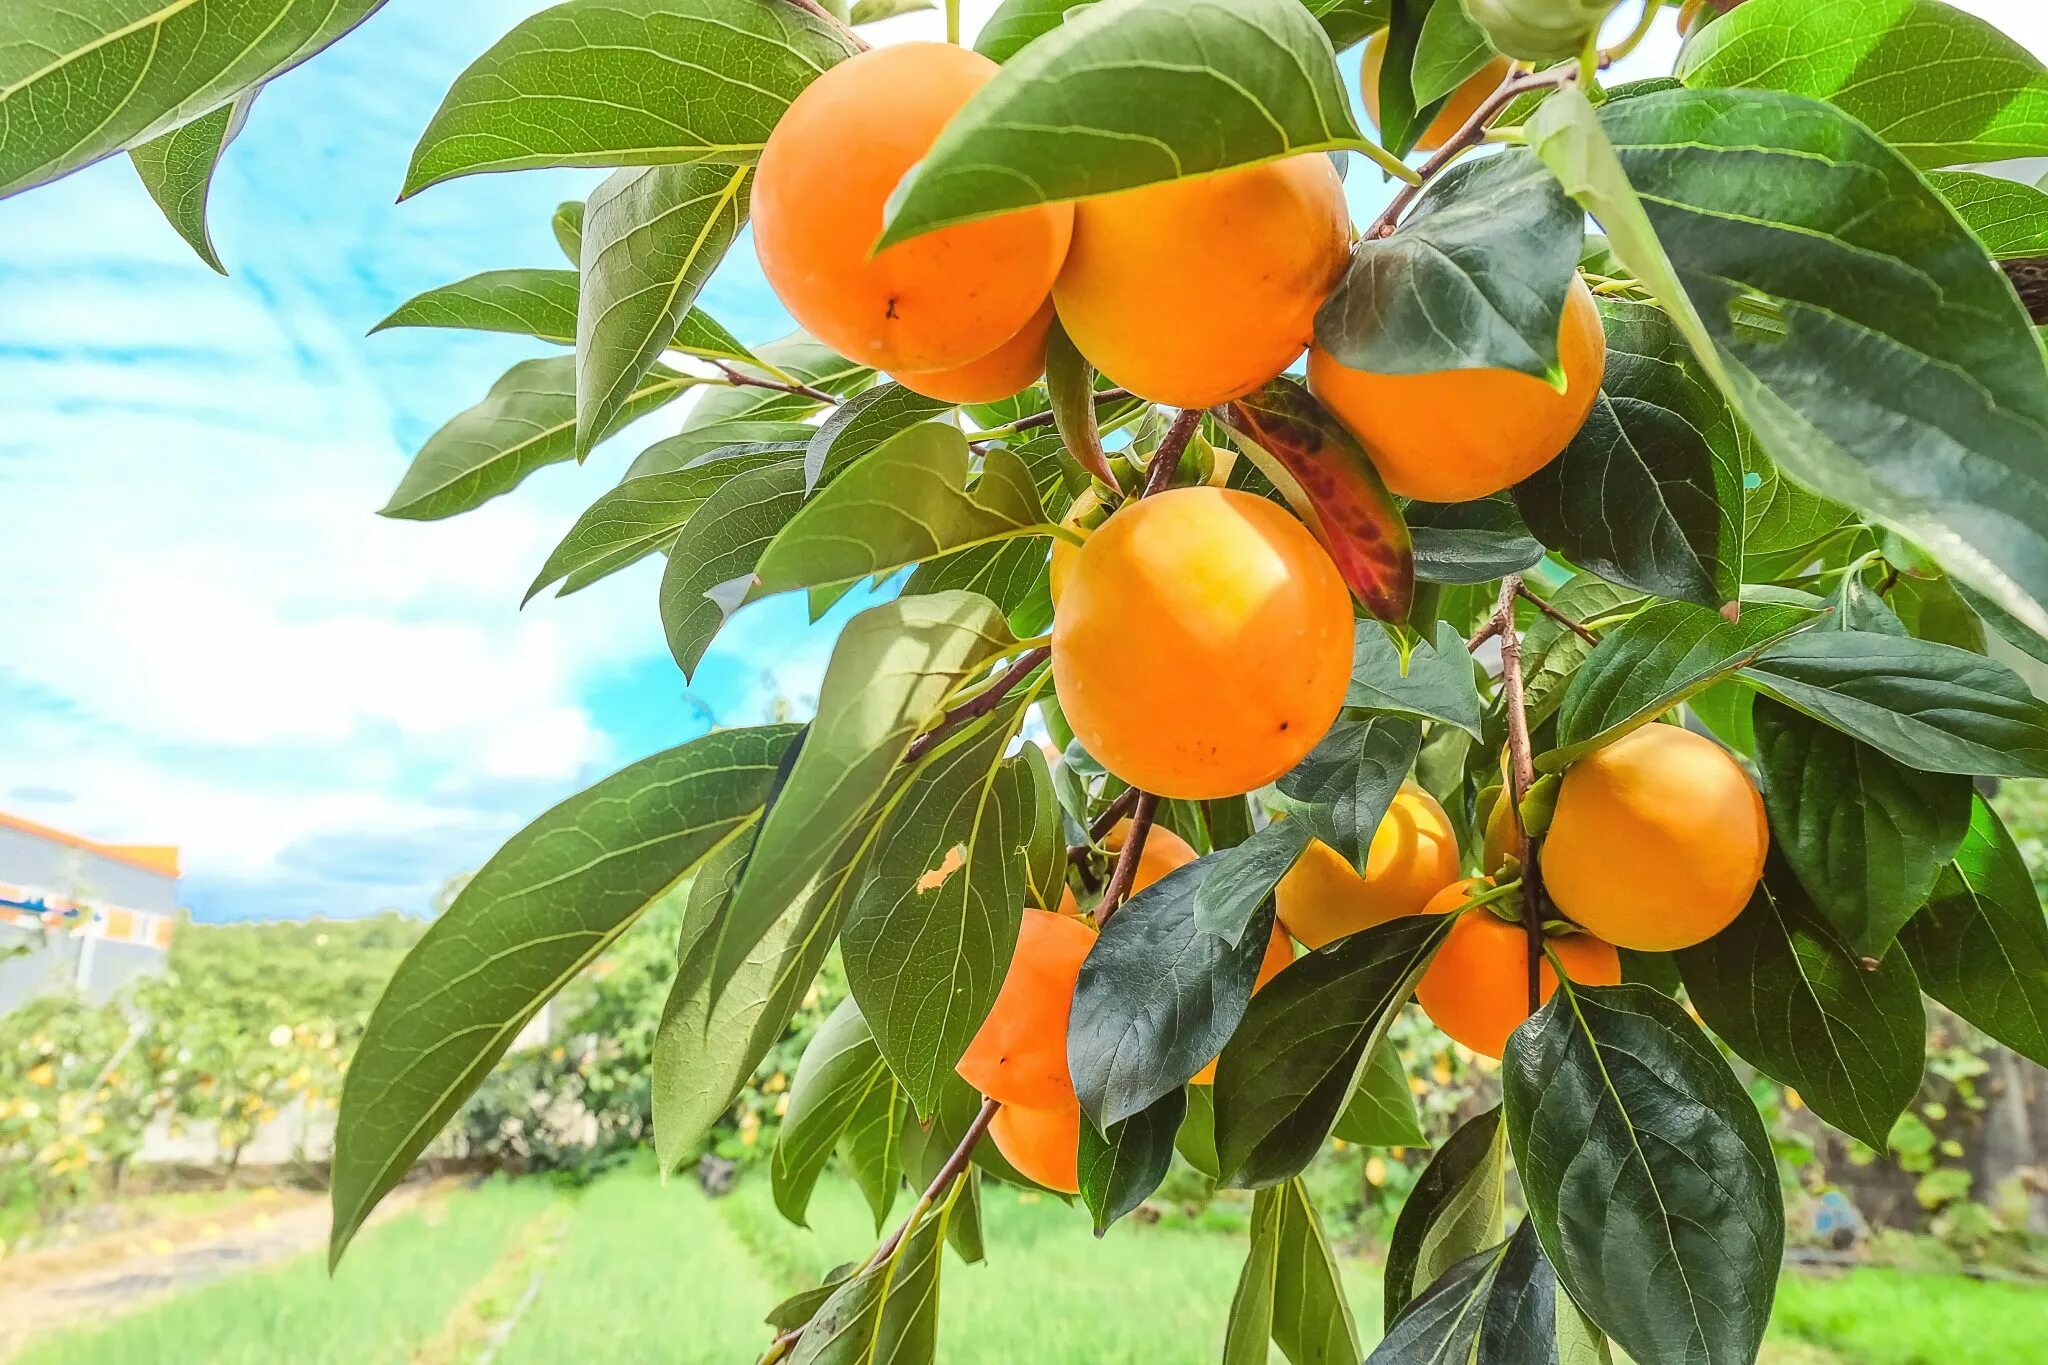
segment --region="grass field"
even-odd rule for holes
[[[621,1172],[574,1196],[536,1182],[494,1181],[370,1229],[330,1283],[317,1256],[223,1281],[94,1331],[47,1339],[21,1359],[28,1365],[183,1365],[187,1362],[440,1365],[493,1353],[494,1365],[744,1364],[768,1341],[761,1317],[776,1300],[873,1245],[873,1221],[852,1187],[828,1180],[819,1187],[808,1230],[789,1229],[772,1209],[765,1179],[748,1180],[734,1196],[712,1201],[683,1179],[664,1186],[644,1172]],[[986,1210],[990,1263],[945,1269],[940,1359],[948,1365],[1022,1365],[1082,1359],[1102,1365],[1175,1365],[1214,1361],[1243,1249],[1239,1237],[1184,1228],[1125,1226],[1098,1242],[1081,1218],[1051,1201],[991,1188]],[[1861,1270],[1831,1279],[1787,1277],[1768,1360],[1783,1365],[1934,1365],[1955,1360],[2048,1360],[2048,1290]],[[1359,1260],[1345,1270],[1362,1337],[1378,1336],[1377,1267]]]

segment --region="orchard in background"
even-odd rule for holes
[[[1624,0],[1007,0],[974,43],[867,47],[856,26],[913,6],[874,0],[571,0],[523,21],[459,78],[417,146],[404,192],[466,174],[558,165],[622,168],[554,221],[572,268],[496,270],[416,297],[381,324],[511,330],[568,349],[521,363],[426,443],[384,513],[423,520],[462,514],[689,393],[682,418],[575,522],[526,593],[569,592],[661,554],[658,621],[686,676],[734,610],[799,591],[819,613],[862,583],[894,590],[844,628],[810,723],[721,731],[637,763],[542,816],[485,866],[394,975],[347,1075],[334,1171],[333,1258],[552,994],[666,895],[687,900],[651,1081],[662,1161],[693,1151],[837,952],[852,992],[805,1052],[771,1165],[778,1206],[794,1221],[836,1151],[872,1201],[880,1246],[774,1314],[764,1359],[913,1361],[932,1355],[944,1249],[979,1259],[982,1179],[1076,1191],[1098,1231],[1138,1207],[1179,1153],[1217,1180],[1259,1190],[1225,1360],[1355,1361],[1360,1339],[1300,1174],[1326,1141],[1412,1144],[1419,1129],[1387,1029],[1411,998],[1465,1047],[1502,1058],[1503,1099],[1436,1152],[1395,1228],[1376,1361],[1753,1360],[1769,1316],[1785,1228],[1770,1145],[1727,1053],[1792,1088],[1829,1124],[1880,1148],[1923,1071],[1923,992],[2035,1062],[2048,1062],[2048,925],[2016,849],[1972,779],[2048,775],[2048,712],[1990,646],[2048,658],[2048,367],[2034,322],[2048,270],[2048,195],[1956,166],[2048,154],[2048,69],[2006,36],[1937,0]],[[378,3],[194,3],[139,22],[114,0],[19,0],[0,50],[0,194],[122,151],[203,255],[205,183],[257,88],[376,10]],[[747,224],[765,275],[805,333],[742,343],[693,301]],[[1607,63],[1668,21],[1687,35],[1672,77],[1609,85]],[[1346,174],[1402,181],[1375,222],[1348,220]],[[1361,64],[1369,129],[1348,99],[1340,62]],[[1526,1215],[1505,1213],[1510,1161]]]

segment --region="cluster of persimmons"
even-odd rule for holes
[[[763,150],[752,205],[757,247],[766,278],[794,317],[823,343],[911,389],[951,403],[994,403],[1038,381],[1054,319],[1099,373],[1141,399],[1186,410],[1214,408],[1259,388],[1307,351],[1310,390],[1354,434],[1393,493],[1436,503],[1486,497],[1556,458],[1589,414],[1606,362],[1600,315],[1582,281],[1573,281],[1559,326],[1562,390],[1527,375],[1490,369],[1395,375],[1352,370],[1312,341],[1314,314],[1345,272],[1354,235],[1333,161],[1315,153],[966,222],[873,251],[891,197],[953,116],[997,71],[988,58],[949,44],[905,44],[868,51],[827,71],[793,103]],[[1284,507],[1250,493],[1204,484],[1127,499],[1119,489],[1091,489],[1067,519],[1086,539],[1054,544],[1052,662],[1058,705],[1084,749],[1124,784],[1164,797],[1198,801],[1243,795],[1288,773],[1322,738],[1342,706],[1352,667],[1355,616],[1347,586],[1316,536]],[[1541,876],[1564,922],[1549,925],[1541,995],[1555,991],[1554,963],[1584,985],[1619,981],[1618,947],[1660,952],[1700,942],[1734,920],[1760,878],[1768,839],[1761,799],[1743,767],[1707,738],[1655,723],[1585,757],[1566,770],[1540,851]],[[1295,956],[1403,915],[1458,914],[1415,993],[1424,1011],[1459,1044],[1494,1058],[1527,1013],[1527,941],[1508,892],[1467,871],[1449,818],[1434,797],[1409,782],[1371,838],[1364,871],[1317,841],[1277,887],[1277,919],[1257,980],[1262,987]],[[1018,1171],[1050,1188],[1074,1191],[1081,1115],[1067,1061],[1067,1027],[1076,982],[1097,930],[1068,893],[1058,911],[1028,909],[1001,992],[958,1071],[999,1105],[989,1135]],[[1505,75],[1505,61],[1474,76],[1423,134],[1424,149],[1449,137]],[[1197,854],[1163,826],[1149,831],[1132,883],[1134,895]],[[1505,797],[1474,866],[1497,874],[1507,857]],[[1365,50],[1368,103],[1385,44],[1376,38]],[[1112,853],[1130,836],[1125,824],[1104,840]]]

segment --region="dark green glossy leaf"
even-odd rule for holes
[[[1743,471],[1738,433],[1724,401],[1694,363],[1684,340],[1663,310],[1646,303],[1602,298],[1607,361],[1600,395],[1585,424],[1560,456],[1515,487],[1514,500],[1535,536],[1562,556],[1604,578],[1642,591],[1716,608],[1736,598],[1742,577]]]
[[[1930,902],[1900,932],[1899,939],[1928,994],[2001,1043],[2048,1067],[2048,923],[2027,867],[2007,830],[1988,804],[1979,798],[1973,807],[1970,834],[1937,881]]]
[[[1428,1145],[1398,1051],[1390,1042],[1384,1042],[1373,1050],[1356,1089],[1333,1129],[1334,1136],[1356,1145],[1386,1147]]]
[[[1752,709],[1755,747],[1774,843],[1824,918],[1858,955],[1882,957],[1901,926],[1925,903],[1943,866],[1954,856],[1968,830],[1973,785],[1966,775],[1931,775],[1908,768],[1867,745],[1768,698],[1760,698]]]
[[[1499,1242],[1503,1235],[1506,1142],[1499,1109],[1496,1105],[1464,1123],[1433,1156],[1401,1206],[1388,1247],[1383,1283],[1384,1323],[1389,1328],[1412,1301],[1458,1263]]]
[[[206,214],[213,175],[228,145],[238,136],[260,87],[255,87],[207,114],[130,149],[130,158],[144,186],[170,223],[209,267],[222,274],[227,273],[211,240]]]
[[[1434,0],[1423,19],[1409,76],[1417,105],[1427,107],[1447,98],[1495,57],[1494,50],[1484,31],[1467,14],[1463,0]]]
[[[1677,1004],[1646,986],[1564,987],[1509,1039],[1502,1071],[1505,1121],[1532,1223],[1559,1278],[1591,1319],[1636,1360],[1706,1364],[1753,1360],[1770,1316],[1783,1247],[1784,1217],[1771,1144],[1753,1103],[1712,1043]]]
[[[770,1309],[764,1320],[769,1327],[779,1333],[801,1326],[810,1321],[818,1309],[857,1268],[853,1263],[844,1263],[828,1273],[819,1285],[790,1295]]]
[[[1093,1122],[1083,1117],[1077,1167],[1082,1199],[1091,1212],[1097,1237],[1116,1221],[1136,1209],[1159,1186],[1171,1164],[1177,1134],[1187,1110],[1187,1090],[1177,1086],[1133,1115],[1109,1125],[1106,1132],[1098,1132]]]
[[[1559,1295],[1555,1272],[1544,1257],[1532,1221],[1525,1219],[1511,1239],[1457,1262],[1405,1309],[1367,1360],[1367,1365],[1405,1365],[1409,1362],[1463,1362],[1467,1365],[1552,1365],[1557,1360]]]
[[[1422,741],[1422,723],[1412,716],[1355,711],[1343,715],[1303,761],[1278,781],[1279,792],[1288,800],[1287,813],[1363,873],[1373,836],[1396,794],[1414,766]]]
[[[906,1105],[899,1148],[905,1177],[915,1191],[928,1188],[976,1120],[984,1102],[982,1096],[956,1075],[947,1083],[934,1116],[922,1122],[913,1107]],[[984,1244],[980,1164],[993,1161],[1007,1167],[990,1142],[981,1142],[974,1148],[977,1161],[962,1178],[963,1188],[947,1230],[948,1240],[962,1259],[971,1263],[984,1260]]]
[[[2021,777],[2048,776],[2048,710],[2010,668],[1962,649],[1907,637],[1852,630],[1827,630],[1790,638],[1773,646],[1743,671],[1742,678],[1763,692],[1878,749],[1906,766],[1924,771]]]
[[[1068,1063],[1078,1097],[1088,1117],[1103,1130],[1119,1124],[1181,1087],[1221,1052],[1244,1016],[1271,933],[1271,909],[1257,913],[1236,945],[1198,928],[1195,906],[1198,887],[1227,853],[1217,853],[1175,870],[1139,893],[1110,917],[1082,965],[1068,1022]]]
[[[1602,633],[1601,640],[1569,682],[1557,717],[1557,746],[1540,757],[1539,767],[1555,772],[1582,755],[1613,741],[1723,678],[1742,670],[1776,645],[1820,619],[1814,610],[1773,603],[1748,602],[1735,622],[1715,611],[1686,602],[1659,603]]]
[[[1570,681],[1595,647],[1578,634],[1548,617],[1538,614],[1527,622],[1522,635],[1525,698],[1532,727],[1540,727],[1561,705]],[[1619,587],[1588,572],[1571,577],[1560,589],[1544,595],[1556,608],[1573,619],[1602,634],[1643,608],[1645,600],[1640,592]]]
[[[329,1262],[334,1264],[370,1211],[480,1082],[531,1016],[697,864],[746,831],[762,807],[795,727],[723,730],[634,764],[543,814],[490,859],[404,959],[378,1002],[348,1069],[337,1120]]]
[[[1919,1090],[1927,1028],[1917,982],[1903,950],[1887,950],[1874,970],[1866,970],[1858,955],[1826,922],[1784,865],[1775,862],[1740,917],[1706,942],[1673,954],[1689,997],[1703,1020],[1740,1056],[1777,1081],[1794,1087],[1817,1116],[1881,1151],[1894,1123]]]
[[[692,430],[655,442],[640,453],[624,473],[621,483],[656,474],[672,473],[698,463],[740,454],[802,454],[813,428],[801,422],[737,420]]]
[[[1305,822],[1274,821],[1217,854],[1195,897],[1195,922],[1203,933],[1217,936],[1234,945],[1240,942],[1254,915],[1309,844],[1312,833]]]
[[[211,112],[320,52],[380,9],[383,0],[277,0],[229,5],[153,0],[8,0],[4,35],[0,41],[0,198],[44,184],[120,150],[149,142]]]
[[[1374,1048],[1378,1047],[1450,925],[1449,916],[1400,918],[1354,934],[1298,959],[1254,996],[1220,1061],[1215,1089],[1218,1146],[1227,1180],[1236,1185],[1258,1187],[1279,1183],[1303,1170],[1335,1126]]]
[[[659,166],[617,172],[596,187],[587,201],[582,235],[581,294],[577,320],[578,450],[587,451],[677,335],[698,294],[746,223],[751,171],[744,166]]]
[[[541,167],[618,167],[709,162],[742,165],[753,162],[787,106],[822,71],[856,52],[856,39],[820,15],[777,0],[569,0],[521,21],[457,78],[413,151],[401,198],[458,175]]]
[[[574,457],[576,444],[574,357],[559,356],[520,362],[500,378],[483,401],[454,417],[434,434],[420,450],[380,515],[403,519],[434,520],[469,511],[515,487],[536,469]],[[664,405],[696,381],[658,365],[629,394],[604,434]]]
[[[1239,447],[1314,530],[1358,601],[1381,620],[1398,621],[1406,618],[1414,593],[1415,566],[1409,533],[1401,511],[1357,440],[1300,383],[1283,376],[1217,410],[1216,417],[1240,438]]]
[[[484,272],[422,293],[406,301],[371,329],[371,334],[397,327],[430,327],[487,331],[529,336],[561,345],[574,345],[578,298],[578,276],[575,270],[515,269]]]
[[[1269,1341],[1278,1346],[1291,1365],[1354,1365],[1360,1355],[1357,1333],[1333,1252],[1302,1180],[1293,1179],[1273,1188],[1260,1190],[1254,1199],[1250,1250],[1232,1303],[1224,1353],[1225,1365],[1266,1365]]]
[[[948,125],[893,204],[880,247],[955,223],[1042,203],[1072,199],[1301,153],[1356,145],[1360,141],[1327,39],[1296,0],[1106,0],[1081,11],[1013,57]]]
[[[1471,660],[1462,637],[1447,622],[1438,622],[1435,641],[1415,644],[1405,661],[1390,632],[1367,620],[1357,626],[1352,677],[1345,701],[1347,706],[1410,715],[1454,725],[1477,737],[1480,733],[1480,704]]]
[[[1919,166],[1932,167],[2048,154],[2048,73],[2039,59],[1984,20],[1938,0],[1751,0],[1703,29],[1682,51],[1678,73],[1688,86],[1772,90],[1826,100],[1861,122]]]
[[[1346,367],[1382,374],[1418,374],[1457,369],[1504,369],[1562,383],[1558,347],[1560,320],[1582,241],[1584,215],[1535,155],[1519,149],[1454,166],[1438,178],[1391,237],[1365,239],[1355,248],[1349,270],[1316,315],[1316,340]]]
[[[994,1002],[1016,942],[1025,892],[1024,856],[1035,821],[1029,774],[1020,762],[1002,761],[1022,710],[1014,703],[921,761],[877,840],[865,882],[839,935],[848,983],[893,1070],[922,1114],[933,1114],[955,1065]]]
[[[1510,497],[1498,495],[1455,504],[1410,503],[1404,510],[1412,541],[1417,579],[1429,583],[1466,585],[1495,582],[1506,574],[1525,570],[1541,559],[1546,549],[1534,536]]]

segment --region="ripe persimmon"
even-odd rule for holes
[[[1415,374],[1380,374],[1347,368],[1319,345],[1311,349],[1308,365],[1309,388],[1358,439],[1392,493],[1429,502],[1467,501],[1499,492],[1538,471],[1564,450],[1590,414],[1604,375],[1606,348],[1600,313],[1582,279],[1573,278],[1560,319],[1559,352],[1566,387],[1559,393],[1540,377],[1503,369],[1461,369]]]
[[[1497,54],[1448,96],[1437,114],[1414,145],[1414,150],[1426,152],[1437,150],[1454,134],[1459,131],[1486,100],[1510,74],[1513,65],[1507,57]],[[1382,29],[1367,39],[1363,49],[1361,73],[1361,89],[1368,118],[1378,128],[1380,108],[1379,82],[1388,42],[1388,30]]]
[[[1195,861],[1199,856],[1193,847],[1170,829],[1155,824],[1149,828],[1144,846],[1139,853],[1130,893],[1134,895],[1155,883],[1172,871]],[[1132,821],[1125,819],[1118,822],[1101,841],[1108,853],[1120,855],[1129,837]]]
[[[1026,907],[1013,956],[995,1002],[956,1067],[959,1074],[982,1093],[1003,1103],[1042,1108],[1075,1104],[1075,1094],[1067,1062],[1066,1039],[1072,1001],[1082,963],[1095,941],[1095,931],[1084,919]]]
[[[951,370],[987,354],[1019,334],[1040,310],[1066,255],[1074,213],[1068,204],[1038,206],[945,228],[874,252],[889,198],[949,120],[997,71],[996,63],[968,49],[945,43],[902,43],[871,49],[826,70],[785,110],[761,152],[751,199],[751,218],[759,261],[773,291],[799,323],[827,345],[858,363],[901,374]]]
[[[1060,319],[1081,353],[1115,383],[1149,400],[1185,408],[1207,408],[1243,395],[1283,371],[1310,340],[1315,311],[1340,278],[1349,257],[1349,220],[1338,174],[1327,155],[1312,153],[1206,175],[1160,183],[1082,201],[1076,206],[1072,245],[1053,291]]]
[[[950,369],[895,373],[889,376],[904,387],[922,395],[946,402],[972,404],[997,402],[1011,397],[1037,381],[1044,372],[1046,342],[1054,315],[1050,298],[1019,332],[987,354]]]
[[[1286,932],[1276,923],[1271,933],[1254,982],[1254,993],[1295,960],[1294,945]],[[1214,1084],[1218,1060],[1212,1058],[1191,1080],[1191,1084],[1204,1085]]]
[[[1078,1147],[1082,1114],[1078,1102],[1070,1101],[1062,1106],[1036,1107],[1002,1104],[989,1123],[988,1135],[1004,1158],[1021,1174],[1052,1191],[1078,1193]]]
[[[1476,880],[1446,889],[1436,910],[1459,914],[1418,984],[1415,997],[1427,1015],[1448,1036],[1473,1051],[1498,1060],[1511,1032],[1529,1017],[1527,990],[1527,937],[1525,929],[1483,908],[1458,913],[1463,902],[1488,884]],[[1622,975],[1615,947],[1591,935],[1573,933],[1547,938],[1547,948],[1563,965],[1567,977],[1576,984],[1594,986],[1619,984]],[[1540,999],[1547,1001],[1557,988],[1556,972],[1547,955],[1540,967]]]
[[[1057,537],[1052,543],[1049,571],[1049,592],[1056,612],[1080,547]],[[1102,502],[1093,485],[1077,496],[1061,524],[1086,539],[1094,529],[1093,523],[1099,522]]]
[[[1546,889],[1558,908],[1578,924],[1618,946],[1647,951],[1669,951],[1697,944],[1728,926],[1745,908],[1761,876],[1770,838],[1761,794],[1747,772],[1728,752],[1707,738],[1673,725],[1649,724],[1578,760],[1566,770],[1539,857]]]
[[[1330,558],[1303,524],[1274,502],[1240,491],[1200,487],[1167,491],[1127,504],[1095,531],[1075,557],[1051,631],[1054,679],[1061,710],[1085,750],[1124,782],[1164,797],[1197,800],[1240,794],[1286,773],[1313,747],[1336,717],[1349,682],[1354,621],[1347,589]]]
[[[1423,912],[1435,895],[1459,876],[1459,850],[1450,820],[1434,797],[1412,781],[1400,788],[1368,845],[1366,874],[1361,876],[1337,850],[1316,839],[1278,884],[1276,896],[1280,924],[1298,941],[1311,950],[1387,920]]]

